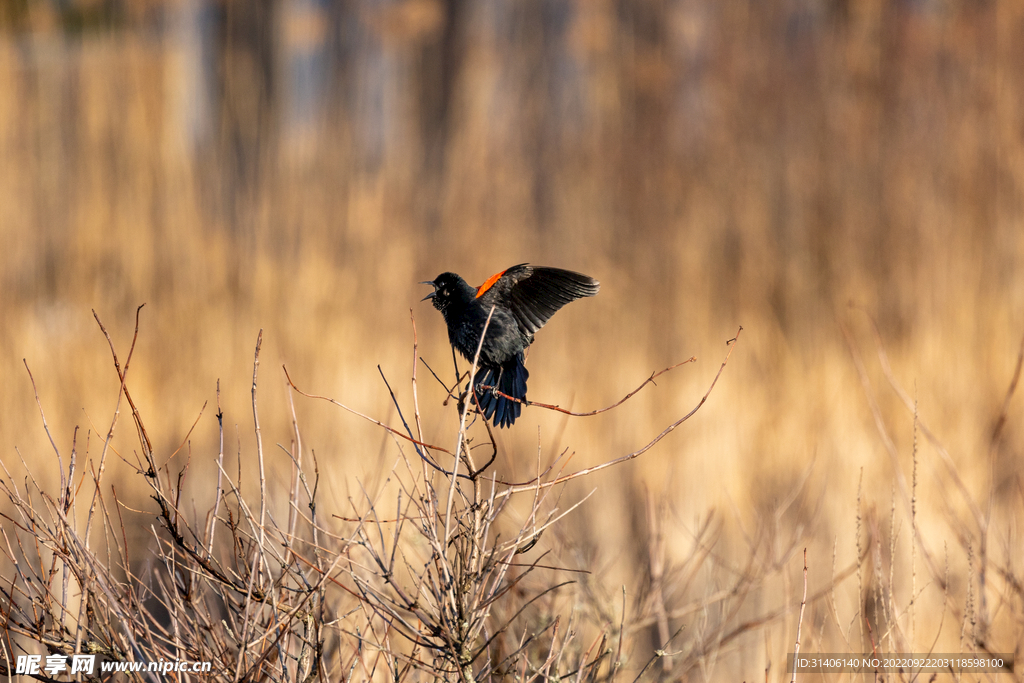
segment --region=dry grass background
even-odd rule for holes
[[[854,560],[870,532],[876,544],[861,574],[837,584],[834,618],[825,599],[808,604],[803,651],[865,651],[859,607],[884,631],[870,604],[893,566],[893,603],[906,610],[916,584],[915,639],[905,651],[958,650],[965,610],[990,651],[1019,652],[1024,642],[1020,523],[1024,522],[1020,395],[1009,399],[1005,425],[993,441],[1024,333],[1024,58],[1024,11],[1011,2],[585,2],[471,3],[410,0],[317,7],[268,2],[252,13],[231,2],[215,5],[208,80],[197,79],[198,47],[175,28],[193,4],[72,4],[63,16],[44,3],[9,4],[0,15],[0,306],[0,450],[11,468],[20,452],[41,479],[57,477],[22,358],[31,366],[57,446],[69,451],[76,425],[93,453],[117,399],[118,383],[92,308],[126,349],[138,303],[146,303],[130,385],[159,455],[177,450],[205,401],[210,403],[190,439],[193,483],[216,471],[215,382],[221,383],[229,440],[251,453],[250,383],[256,331],[264,329],[261,420],[266,443],[290,444],[292,427],[281,363],[300,386],[397,425],[377,364],[407,402],[414,313],[422,356],[437,370],[450,367],[444,325],[416,283],[452,269],[474,282],[519,261],[579,269],[602,281],[601,296],[568,306],[540,335],[530,357],[531,398],[587,410],[612,403],[656,369],[697,356],[613,413],[574,420],[534,408],[501,437],[496,472],[515,480],[534,472],[538,443],[546,459],[568,447],[583,466],[638,448],[700,399],[739,324],[744,335],[718,388],[698,416],[644,457],[569,487],[568,500],[599,491],[547,544],[566,564],[591,569],[592,590],[616,610],[625,585],[628,609],[640,615],[651,572],[651,508],[663,538],[668,609],[720,591],[750,555],[770,574],[739,608],[740,623],[788,605],[792,611],[730,643],[715,662],[688,675],[723,680],[782,679],[795,634],[802,566],[797,548],[807,547],[812,595]],[[380,487],[395,460],[394,444],[373,426],[319,402],[298,400],[299,423],[322,468],[321,510],[342,512],[359,489]],[[893,466],[912,480],[915,419],[884,377],[870,320],[874,319],[894,374],[952,460],[956,476],[917,429],[917,551]],[[458,421],[420,370],[425,433],[440,444],[453,440]],[[310,53],[323,60],[322,101],[305,112],[292,67]],[[735,616],[708,609],[671,620],[684,644]],[[670,572],[693,554],[694,534],[708,519],[719,536],[711,557],[691,575]],[[956,478],[989,522],[984,607],[978,595],[980,533]],[[926,551],[950,567],[947,589],[923,567]],[[124,421],[114,444],[130,460],[136,437]],[[143,555],[152,511],[132,521]],[[146,508],[145,489],[119,491],[131,507]],[[894,446],[893,461],[871,413],[872,400]],[[656,645],[654,634],[632,654],[638,668]],[[110,475],[131,487],[131,469],[114,462]],[[204,510],[213,492],[197,485],[193,495]],[[859,378],[851,347],[863,360],[867,385]]]

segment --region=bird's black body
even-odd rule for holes
[[[427,297],[444,316],[451,344],[472,363],[479,347],[478,369],[474,382],[475,387],[489,387],[520,400],[525,401],[528,372],[524,365],[524,351],[533,342],[534,334],[564,305],[578,298],[597,295],[600,283],[588,276],[565,270],[520,264],[497,274],[478,287],[472,287],[456,274],[447,272],[426,283],[434,286],[435,291]],[[487,419],[493,418],[495,426],[503,427],[512,425],[521,412],[522,404],[505,398],[485,388],[477,390],[475,398]],[[480,342],[486,324],[486,337]]]

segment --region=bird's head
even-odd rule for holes
[[[467,290],[471,293],[473,291],[459,275],[449,272],[444,272],[432,281],[424,281],[419,284],[428,284],[434,286],[434,291],[427,295],[423,300],[431,299],[434,307],[438,310],[444,312],[455,299],[465,297]]]

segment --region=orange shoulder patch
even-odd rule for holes
[[[503,270],[487,279],[477,290],[475,298],[479,298],[485,294],[504,274],[507,271]]]

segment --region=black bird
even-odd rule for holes
[[[480,347],[477,373],[474,380],[475,400],[483,411],[485,419],[492,419],[496,427],[511,426],[521,413],[522,403],[508,400],[484,386],[525,402],[528,374],[524,364],[524,351],[533,342],[535,333],[564,305],[579,298],[593,296],[599,292],[599,282],[589,276],[562,269],[521,264],[495,274],[478,287],[469,286],[457,273],[445,272],[433,280],[420,283],[432,285],[436,290],[423,299],[433,299],[433,306],[442,313],[447,325],[450,343],[471,363]],[[482,346],[480,340],[492,306],[493,311]]]

